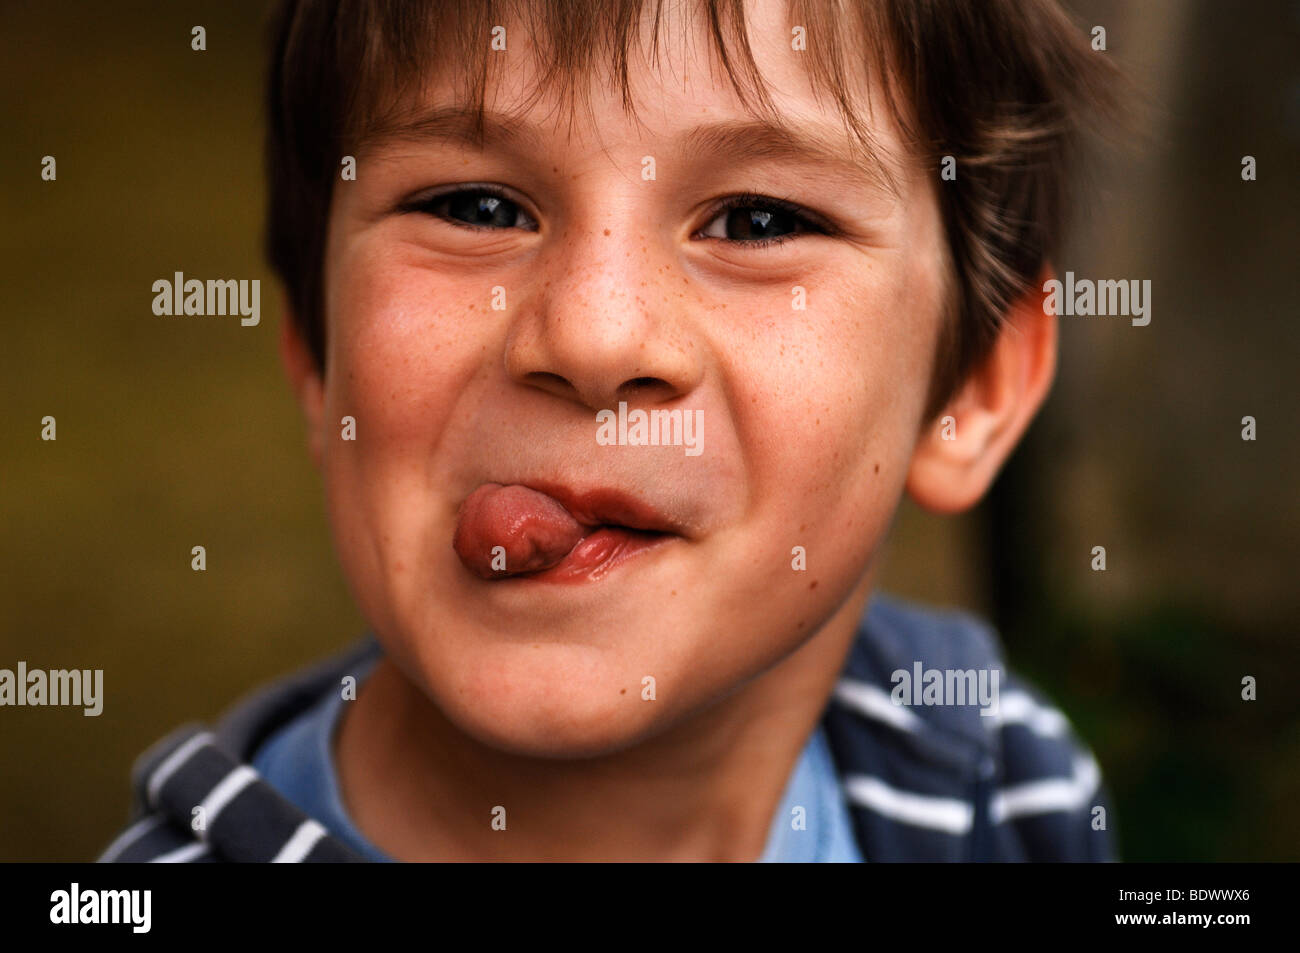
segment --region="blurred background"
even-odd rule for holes
[[[278,293],[261,258],[261,92],[266,4],[249,2],[17,3],[0,4],[0,494],[0,668],[103,668],[107,706],[98,719],[73,708],[0,708],[0,860],[92,860],[127,819],[129,764],[148,745],[184,720],[209,720],[255,685],[352,642],[364,630],[332,555],[317,479],[277,360]],[[1093,277],[1152,279],[1152,322],[1063,317],[1061,369],[1053,397],[986,502],[961,518],[936,518],[905,505],[890,548],[884,587],[906,597],[978,611],[997,625],[1015,666],[1058,701],[1096,753],[1109,782],[1123,860],[1293,860],[1300,857],[1300,435],[1296,421],[1300,326],[1296,294],[1300,175],[1300,3],[1284,0],[1229,4],[1209,0],[1073,1],[1081,25],[1100,25],[1143,100],[1133,146],[1099,167],[1060,270]],[[152,281],[174,273],[262,279],[262,324],[243,329],[236,318],[166,320],[152,315]],[[192,572],[190,548],[207,546],[208,571]],[[193,25],[207,28],[207,52],[189,49]],[[1258,181],[1241,181],[1242,156],[1256,156]],[[57,181],[40,180],[42,156],[57,157]],[[40,440],[41,418],[57,418],[57,442]],[[1258,701],[1241,701],[1241,679],[1258,679]],[[1092,571],[1092,547],[1106,547],[1107,571]],[[1257,418],[1257,440],[1240,438],[1245,415]]]

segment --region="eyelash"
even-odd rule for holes
[[[766,248],[785,243],[800,234],[833,235],[833,228],[803,207],[791,201],[752,193],[741,193],[726,198],[712,209],[704,227],[696,231],[694,238],[720,216],[738,208],[752,208],[765,211],[777,211],[792,216],[802,230],[790,234],[759,239],[734,239],[702,236],[709,239],[744,248]],[[423,197],[404,203],[398,210],[404,213],[417,212],[431,215],[455,226],[477,231],[500,231],[504,229],[472,224],[439,214],[433,209],[441,202],[465,192],[492,196],[521,206],[502,187],[490,184],[473,184]],[[520,207],[521,214],[528,214]]]
[[[725,199],[711,210],[705,228],[720,216],[738,208],[751,208],[763,211],[777,211],[791,216],[803,231],[769,238],[743,240],[705,236],[705,238],[748,249],[773,247],[789,241],[801,234],[815,234],[828,235],[833,234],[833,228],[804,207],[788,200],[752,193],[741,193]],[[702,227],[696,234],[703,231]]]
[[[523,209],[522,204],[501,187],[493,184],[470,184],[457,187],[402,203],[398,208],[398,212],[405,213],[417,212],[430,215],[454,226],[476,231],[500,231],[507,230],[488,226],[476,225],[439,214],[434,209],[439,203],[463,193],[492,196],[515,205],[521,213],[531,219],[531,215]]]

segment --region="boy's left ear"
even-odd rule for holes
[[[1052,273],[1045,270],[1036,285],[1032,285],[1010,308],[988,357],[973,370],[954,398],[923,431],[914,450],[906,484],[907,492],[918,505],[937,513],[956,513],[968,509],[983,496],[1045,399],[1054,376],[1057,351],[1057,317],[1044,311],[1045,292],[1040,289]]]

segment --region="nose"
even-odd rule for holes
[[[613,409],[620,400],[660,404],[692,392],[699,384],[703,373],[701,347],[692,334],[679,291],[671,298],[667,276],[673,273],[671,251],[656,246],[652,237],[631,226],[617,227],[615,222],[595,222],[556,237],[552,248],[546,250],[514,317],[506,345],[506,370],[515,381],[594,410]]]

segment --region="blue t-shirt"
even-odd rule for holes
[[[277,731],[259,749],[252,764],[265,780],[308,815],[315,818],[343,842],[371,861],[384,862],[392,860],[364,837],[352,821],[342,801],[333,752],[333,738],[345,703],[338,692],[331,692],[315,706]],[[819,725],[807,742],[797,762],[769,828],[768,838],[758,862],[863,862],[823,728]]]

